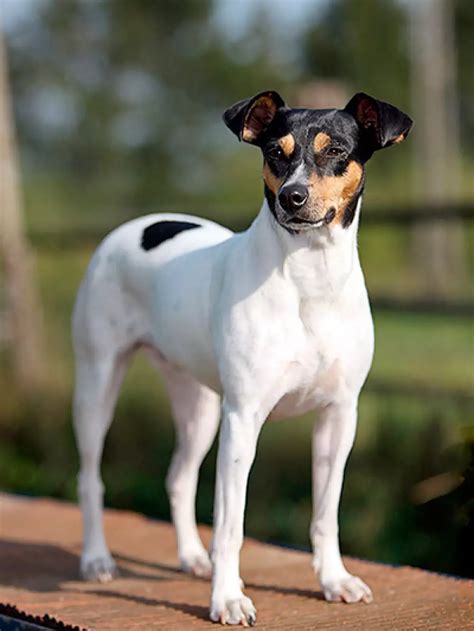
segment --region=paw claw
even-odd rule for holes
[[[367,604],[373,601],[373,596],[370,589],[359,577],[348,575],[340,579],[335,579],[328,581],[323,584],[323,589],[326,600],[333,602],[357,603],[361,601]]]
[[[231,625],[254,626],[256,622],[256,611],[251,600],[243,595],[240,598],[225,600],[222,606],[212,608],[210,614],[210,619],[215,622],[219,622],[224,625],[228,624]]]

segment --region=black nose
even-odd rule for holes
[[[306,186],[297,184],[284,187],[281,191],[278,198],[280,204],[285,211],[290,212],[295,212],[304,205],[308,197],[308,190]]]

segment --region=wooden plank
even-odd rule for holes
[[[76,505],[45,499],[27,499],[0,494],[0,601],[16,604],[18,608],[37,615],[49,614],[67,623],[95,630],[110,629],[217,629],[208,620],[209,582],[191,578],[181,573],[177,567],[173,527],[169,524],[148,519],[136,513],[106,510],[105,525],[110,546],[119,562],[122,574],[116,581],[105,585],[86,583],[77,580],[80,544],[80,516]],[[265,544],[247,538],[242,552],[242,575],[247,585],[246,589],[258,608],[258,629],[301,629],[402,630],[474,629],[474,581],[455,579],[408,567],[394,567],[353,559],[346,559],[349,569],[363,577],[374,589],[375,603],[348,605],[324,602],[311,569],[309,554]],[[207,544],[210,539],[210,528],[205,527],[200,530]]]

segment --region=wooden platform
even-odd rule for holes
[[[109,510],[106,514],[106,528],[109,542],[122,571],[122,577],[106,585],[84,583],[78,580],[80,521],[78,509],[73,505],[45,499],[27,499],[0,494],[0,602],[12,603],[31,614],[48,614],[66,623],[96,630],[161,629],[172,630],[221,628],[208,621],[209,582],[188,577],[179,571],[176,563],[174,533],[170,524],[150,520],[138,514]],[[323,600],[310,566],[309,554],[246,540],[242,555],[242,575],[258,611],[257,627],[261,629],[405,630],[446,629],[460,631],[474,628],[474,581],[458,580],[407,567],[396,568],[347,558],[348,568],[365,579],[373,589],[375,602],[369,605],[330,604]],[[203,537],[208,543],[210,536],[209,528],[202,528]]]

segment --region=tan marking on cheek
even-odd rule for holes
[[[393,144],[398,144],[402,142],[405,138],[405,134],[403,133],[402,133],[393,140]]]
[[[293,154],[295,147],[295,140],[293,135],[290,133],[283,137],[278,140],[279,145],[287,157],[289,157]]]
[[[311,206],[316,212],[316,217],[320,218],[324,217],[330,208],[334,207],[336,211],[336,215],[331,224],[342,222],[347,204],[349,203],[360,184],[363,174],[363,168],[356,162],[351,160],[344,174],[340,176],[328,176],[320,177],[314,173],[309,179],[310,187]]]
[[[282,180],[272,173],[267,163],[265,163],[263,169],[263,179],[265,183],[272,193],[274,193],[277,197],[277,195],[282,183]]]
[[[335,221],[338,223],[342,222],[344,215],[344,211],[356,192],[359,186],[363,176],[363,170],[361,165],[355,161],[351,161],[341,179],[343,180],[343,186],[340,197],[340,203],[338,206]]]
[[[329,145],[330,145],[332,141],[331,137],[327,134],[323,132],[319,132],[315,137],[313,143],[314,150],[316,153],[320,152]]]
[[[310,193],[310,197],[312,201],[312,206],[317,209],[319,217],[323,217],[329,209],[330,207],[335,206],[337,209],[337,204],[342,188],[342,183],[338,180],[343,179],[335,176],[329,176],[319,177],[315,172],[309,177]]]

